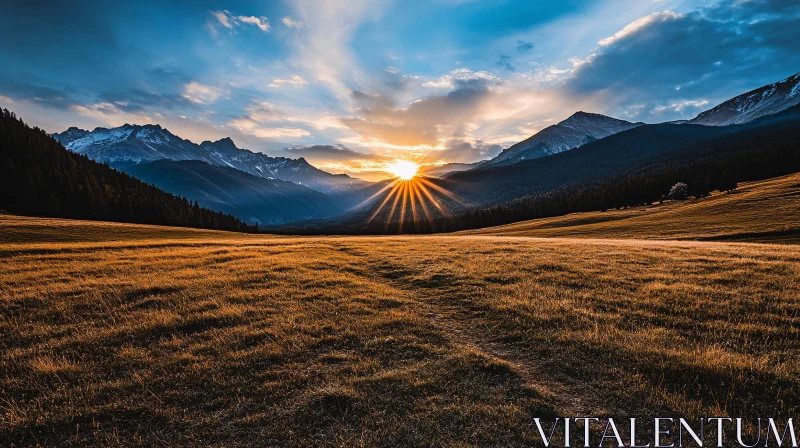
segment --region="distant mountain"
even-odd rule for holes
[[[438,166],[424,166],[420,168],[419,173],[426,176],[433,177],[443,177],[450,173],[469,170],[482,164],[487,161],[479,161],[481,162],[469,163],[449,163]]]
[[[199,145],[180,138],[158,125],[133,125],[127,124],[116,128],[97,128],[92,132],[72,127],[62,133],[53,134],[66,148],[79,154],[83,154],[94,160],[108,163],[112,165],[131,162],[140,163],[158,160],[199,160],[213,165],[230,167],[267,179],[278,179],[298,183],[318,191],[328,193],[362,186],[366,182],[343,175],[334,175],[315,168],[302,158],[296,159],[269,156],[237,147],[229,137],[215,142],[206,141]]]
[[[40,129],[29,127],[7,110],[0,110],[0,210],[27,215],[205,228],[238,231],[255,231],[253,227],[247,225],[231,216],[196,206],[185,199],[166,192],[130,176],[67,150],[57,141]]]
[[[800,103],[800,72],[783,80],[751,91],[726,101],[711,109],[701,113],[695,118],[688,121],[688,123],[712,126],[723,126],[746,123],[766,115],[775,114]]]
[[[331,216],[341,211],[331,198],[322,193],[291,182],[275,179],[267,179],[243,172],[234,168],[217,166],[203,161],[193,160],[172,161],[163,159],[151,162],[122,164],[117,166],[137,178],[170,192],[198,202],[202,206],[230,214],[249,224],[259,223],[263,225],[279,224],[296,220]]]
[[[442,179],[427,179],[426,189],[432,192],[446,192],[427,204],[439,204],[420,214],[418,201],[391,202],[379,209],[384,200],[330,219],[293,224],[284,228],[286,233],[412,233],[443,232],[511,223],[523,220],[561,215],[569,213],[648,204],[658,200],[676,182],[686,182],[692,189],[699,185],[714,189],[726,172],[734,173],[739,181],[764,179],[800,170],[800,104],[776,114],[763,117],[742,125],[720,126],[686,125],[666,123],[640,126],[555,155],[502,166],[481,166],[471,170],[453,173]],[[369,219],[377,213],[379,219]]]
[[[493,159],[481,165],[483,167],[508,165],[525,160],[532,160],[563,152],[614,134],[643,125],[643,123],[633,123],[598,114],[582,112],[577,112],[564,121],[546,128],[529,138],[506,149]]]

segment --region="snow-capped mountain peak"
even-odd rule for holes
[[[644,123],[633,123],[598,114],[579,111],[560,123],[545,128],[531,137],[506,149],[495,158],[480,166],[495,166],[512,164],[521,161],[539,158],[562,152],[611,135],[642,125]]]
[[[763,116],[774,114],[800,103],[800,72],[781,81],[761,87],[728,100],[709,110],[701,113],[695,118],[688,123],[714,126],[722,126],[747,123]]]
[[[345,176],[337,176],[317,169],[303,159],[292,159],[281,157],[271,157],[264,154],[238,148],[230,138],[224,138],[215,142],[206,141],[199,145],[188,140],[184,140],[158,125],[134,125],[126,124],[116,128],[97,128],[91,132],[72,127],[65,132],[52,135],[68,149],[98,161],[113,164],[143,163],[158,160],[198,160],[214,165],[234,168],[259,177],[279,179],[299,183],[324,192],[340,187],[362,182]]]

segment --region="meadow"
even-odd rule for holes
[[[752,242],[800,243],[800,174],[795,174],[741,184],[737,190],[729,193],[714,192],[712,196],[698,200],[668,201],[664,203],[603,212],[577,213],[565,216],[520,222],[508,225],[462,232],[462,234],[549,237],[652,239],[749,241]]]
[[[537,446],[539,438],[532,417],[573,416],[797,416],[800,406],[800,251],[795,244],[758,244],[721,241],[674,241],[631,225],[627,230],[641,239],[626,239],[602,226],[596,236],[580,230],[580,238],[512,236],[500,227],[494,234],[374,237],[281,237],[0,215],[0,439],[14,446]],[[724,221],[737,232],[697,232],[697,238],[778,230],[787,215],[764,212],[754,230]],[[663,213],[748,197],[749,185],[736,194],[662,206]],[[784,197],[763,185],[752,188],[767,204]],[[685,225],[684,238],[701,227]],[[601,215],[640,213],[629,209]],[[569,224],[549,227],[563,233]]]

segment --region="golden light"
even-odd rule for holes
[[[398,160],[391,165],[387,167],[387,171],[391,173],[397,177],[402,180],[410,180],[416,176],[419,169],[419,165],[411,161],[405,160]]]

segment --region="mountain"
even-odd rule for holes
[[[643,123],[633,123],[597,114],[582,112],[577,112],[564,121],[546,128],[529,138],[506,149],[500,155],[480,166],[496,166],[509,165],[524,160],[536,159],[563,152],[623,131],[643,125]]]
[[[0,113],[0,210],[26,215],[179,226],[238,231],[255,231],[253,227],[247,225],[231,216],[196,206],[185,199],[166,192],[121,172],[65,149],[60,143],[38,128],[30,128],[12,113],[3,109]]]
[[[199,160],[213,165],[231,167],[262,178],[283,180],[301,184],[318,191],[326,193],[362,186],[366,182],[343,175],[334,175],[315,168],[302,158],[296,159],[269,156],[237,147],[229,137],[215,142],[206,141],[198,145],[188,140],[181,139],[159,125],[134,125],[126,124],[116,128],[97,128],[92,132],[72,127],[62,133],[53,134],[67,149],[85,155],[94,160],[112,165],[121,164],[151,162],[157,160]]]
[[[800,103],[800,72],[783,80],[751,91],[726,101],[711,109],[701,113],[695,118],[688,123],[712,126],[723,126],[747,123],[763,116],[774,114]]]
[[[715,189],[726,175],[737,181],[760,180],[800,171],[800,104],[777,114],[766,116],[742,125],[712,126],[661,123],[637,127],[552,156],[502,166],[484,167],[454,173],[442,179],[428,179],[423,183],[430,192],[448,192],[432,200],[390,202],[381,210],[377,204],[329,219],[304,223],[294,223],[283,230],[287,233],[416,233],[445,232],[505,224],[531,219],[563,215],[574,212],[602,210],[648,204],[658,200],[677,182],[688,183],[690,192]],[[420,204],[428,202],[427,212],[420,213]],[[369,219],[377,214],[380,219]]]
[[[243,221],[252,224],[272,225],[296,220],[331,216],[341,211],[337,205],[326,195],[307,187],[283,180],[263,178],[228,167],[223,167],[196,160],[186,160],[176,161],[163,159],[150,162],[119,165],[121,169],[135,177],[170,192],[187,198],[191,201],[197,201],[199,205],[230,214]]]

